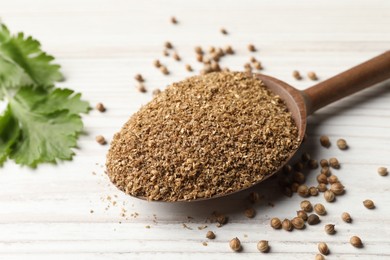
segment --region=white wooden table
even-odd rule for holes
[[[321,81],[390,48],[390,2],[386,0],[316,1],[208,1],[150,1],[66,0],[56,1],[0,0],[0,16],[12,32],[22,31],[39,39],[47,51],[55,56],[62,67],[67,80],[60,84],[81,92],[92,105],[102,101],[108,109],[104,114],[94,111],[84,117],[86,135],[81,136],[74,160],[56,165],[42,165],[36,170],[20,167],[9,161],[0,170],[0,259],[103,259],[245,259],[249,257],[275,259],[314,259],[319,241],[327,242],[331,252],[327,259],[390,259],[390,176],[382,177],[375,172],[380,165],[390,167],[390,85],[389,81],[345,99],[319,111],[309,119],[307,150],[317,159],[335,156],[340,159],[343,168],[336,172],[348,191],[333,204],[325,203],[322,196],[309,198],[312,203],[323,202],[329,212],[318,226],[309,226],[305,231],[274,231],[268,224],[272,216],[293,218],[302,198],[295,195],[291,199],[280,194],[276,179],[256,187],[265,198],[254,206],[258,213],[254,219],[247,219],[242,212],[248,205],[245,200],[246,193],[231,198],[204,203],[184,204],[149,203],[126,196],[112,186],[104,173],[105,155],[109,146],[99,146],[93,138],[100,133],[109,139],[136,110],[152,98],[151,90],[165,86],[190,75],[184,68],[185,62],[200,70],[193,51],[195,45],[233,46],[237,54],[223,60],[221,64],[240,71],[251,55],[245,47],[252,42],[259,49],[254,55],[265,65],[264,73],[278,77],[302,90],[314,83],[306,78],[299,82],[291,77],[292,70],[298,70],[305,75],[308,70],[316,71]],[[168,40],[172,42],[183,59],[180,63],[162,56],[163,43]],[[221,228],[205,221],[215,210],[229,215],[229,223]],[[136,91],[134,77],[137,72],[144,75],[149,92],[144,95]],[[236,235],[241,239],[244,249],[242,253],[232,253],[227,242]],[[171,76],[164,76],[151,65],[157,57],[172,71]],[[269,254],[259,254],[255,244],[262,239],[269,240],[272,248]],[[364,249],[355,249],[349,243],[349,237],[356,234],[364,241]],[[321,148],[317,139],[323,134],[329,135],[333,144],[330,149]],[[343,152],[336,148],[335,141],[342,136],[350,145],[350,150]],[[322,227],[327,223],[336,223],[337,235],[326,235]],[[378,207],[374,210],[366,210],[361,202],[368,198],[373,199]],[[343,211],[349,211],[353,218],[353,224],[343,223],[340,216]],[[212,229],[218,238],[208,242],[204,233]],[[316,171],[308,175],[308,185],[315,185]],[[180,23],[176,27],[168,21],[173,14]],[[230,33],[226,37],[219,32],[222,26]],[[205,230],[197,230],[202,225],[209,225]],[[201,245],[205,240],[209,246]]]

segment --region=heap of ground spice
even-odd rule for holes
[[[171,85],[131,117],[119,133],[114,136],[107,158],[107,172],[112,182],[125,193],[150,200],[176,201],[183,200],[192,200],[230,193],[250,186],[262,180],[281,166],[292,152],[297,149],[299,143],[298,130],[284,102],[276,95],[269,91],[262,81],[249,74],[234,72],[220,72],[199,76],[195,76]]]

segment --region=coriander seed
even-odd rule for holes
[[[216,217],[216,221],[217,221],[219,225],[223,225],[227,223],[228,221],[228,217],[226,217],[226,216],[222,214],[218,214]]]
[[[230,54],[230,55],[234,54],[234,52],[233,48],[229,45],[227,47],[226,45],[225,52],[226,54]]]
[[[368,209],[374,209],[375,207],[375,205],[373,201],[368,199],[363,201],[363,205]]]
[[[222,34],[227,35],[228,33],[226,29],[225,28],[221,28],[220,31]]]
[[[343,212],[341,216],[342,220],[347,223],[351,223],[352,221],[352,219],[349,213],[345,212]]]
[[[173,53],[173,56],[172,56],[174,60],[179,61],[181,60],[180,55],[179,57],[178,53],[174,52],[176,53]]]
[[[300,196],[304,197],[308,197],[309,195],[309,188],[305,185],[300,185],[298,188],[297,192]]]
[[[136,81],[140,82],[144,82],[144,79],[142,75],[140,74],[136,74],[134,78],[135,78]]]
[[[309,169],[317,169],[319,165],[318,166],[318,161],[314,159],[310,159],[308,162],[308,165]]]
[[[140,83],[139,85],[138,83],[137,90],[142,93],[146,93],[147,91],[146,86],[145,88],[144,84]]]
[[[307,221],[308,217],[307,213],[305,211],[301,210],[299,211],[297,211],[297,217],[298,217],[304,220],[305,221]]]
[[[271,227],[275,229],[280,229],[282,226],[280,219],[275,217],[276,218],[272,218],[270,222]]]
[[[155,60],[153,63],[153,64],[156,68],[160,68],[162,64],[161,63],[159,60]]]
[[[386,167],[379,167],[378,170],[377,169],[379,175],[384,176],[388,175],[388,171]]]
[[[308,77],[309,78],[314,81],[318,80],[318,78],[315,72],[311,71],[310,72],[309,71],[307,75]]]
[[[298,163],[294,164],[294,168],[295,170],[300,171],[304,169],[304,164],[301,162],[296,162]]]
[[[169,57],[169,52],[166,48],[164,51],[163,49],[163,55],[167,57],[168,55]]]
[[[305,211],[306,212],[311,212],[313,210],[312,203],[311,205],[310,201],[306,200],[303,200],[300,204],[301,209]]]
[[[321,174],[323,174],[327,176],[327,177],[331,175],[331,172],[329,167],[328,166],[324,166],[326,167],[321,168]]]
[[[319,183],[328,184],[328,179],[326,175],[324,174],[321,174],[317,175],[317,182]]]
[[[326,210],[323,204],[319,203],[318,203],[314,205],[314,210],[317,214],[322,216],[325,215],[326,215]]]
[[[156,96],[161,93],[161,90],[159,89],[154,89],[152,93],[153,96]]]
[[[250,193],[248,198],[250,202],[254,204],[255,203],[259,201],[260,200],[260,196],[259,193],[255,192],[252,192]]]
[[[310,154],[305,152],[305,153],[302,154],[301,158],[302,162],[308,162],[311,158]]]
[[[203,53],[203,51],[201,47],[200,46],[196,46],[194,49],[196,53],[202,55]]]
[[[265,240],[260,240],[257,244],[257,248],[260,252],[265,253],[269,251],[269,242]]]
[[[106,144],[106,140],[105,139],[102,135],[99,135],[95,137],[96,142],[100,144],[101,145],[105,145]]]
[[[336,232],[335,229],[335,225],[331,224],[326,224],[328,225],[325,225],[324,229],[327,234],[334,234]]]
[[[302,218],[298,217],[294,217],[291,221],[291,222],[295,229],[303,229],[305,226],[304,220]]]
[[[335,199],[335,194],[330,190],[328,190],[324,192],[324,197],[327,202],[333,202]]]
[[[338,139],[337,141],[337,145],[340,150],[346,150],[348,147],[347,143],[345,139]]]
[[[339,161],[337,160],[338,159],[333,157],[329,159],[329,163],[331,167],[335,169],[339,169],[340,167]]]
[[[291,184],[291,189],[293,192],[297,192],[300,185],[298,183],[294,182]]]
[[[287,231],[291,231],[293,228],[293,226],[290,220],[288,219],[284,219],[282,222],[282,228]]]
[[[249,44],[248,46],[248,50],[251,52],[255,52],[256,50],[255,46],[253,44]]]
[[[320,137],[320,142],[323,147],[329,148],[331,144],[328,136],[323,135],[323,136]]]
[[[215,239],[216,236],[214,232],[212,231],[208,231],[206,234],[206,238],[211,239]]]
[[[283,173],[288,174],[290,174],[293,170],[291,165],[287,164],[283,166]]]
[[[350,239],[350,241],[351,245],[357,248],[362,248],[363,246],[363,244],[361,240],[358,236],[352,236]]]
[[[194,70],[192,68],[191,65],[187,64],[186,64],[185,66],[186,70],[190,72]]]
[[[236,252],[240,251],[241,249],[241,244],[240,240],[236,237],[237,238],[232,238],[234,239],[230,240],[229,245],[232,250]]]
[[[318,245],[318,249],[320,253],[324,255],[328,255],[329,254],[329,250],[327,244],[324,242],[320,242]]]
[[[105,112],[106,110],[105,106],[101,103],[100,102],[96,104],[96,109],[100,112]]]
[[[173,15],[170,19],[170,20],[172,24],[176,24],[179,22],[177,20]]]
[[[321,159],[320,162],[320,166],[323,167],[328,167],[329,165],[328,161],[325,159]]]
[[[319,183],[317,186],[318,191],[323,192],[325,192],[327,189],[327,185],[324,183]]]
[[[330,184],[340,183],[339,182],[339,180],[337,176],[336,175],[332,175],[327,178],[327,179]]]
[[[312,187],[309,188],[309,192],[311,196],[317,196],[318,194],[318,189],[317,188],[312,186]]]
[[[256,213],[256,211],[252,208],[248,208],[250,209],[246,209],[244,213],[247,218],[251,218],[255,217]]]
[[[318,215],[314,214],[310,214],[308,217],[307,222],[310,225],[315,225],[319,223],[320,221],[320,219]]]
[[[334,182],[336,183],[332,183],[330,189],[335,195],[342,195],[344,192],[344,186],[339,182]]]
[[[253,67],[257,70],[262,70],[263,68],[261,63],[257,61],[258,62],[254,62],[253,65]]]
[[[294,172],[292,176],[293,180],[296,182],[300,184],[303,184],[304,183],[306,179],[305,175],[301,172]]]
[[[316,260],[325,260],[325,257],[324,256],[320,254],[316,254],[315,259]]]
[[[166,41],[168,42],[165,42],[164,46],[166,47],[164,48],[171,49],[173,48],[173,45],[170,43],[172,42]]]
[[[297,80],[301,80],[302,78],[299,72],[300,71],[295,70],[292,72],[292,76]]]
[[[196,58],[198,62],[203,62],[203,54],[197,54]]]
[[[166,66],[162,66],[161,65],[160,70],[164,75],[168,75],[169,73],[169,72]]]

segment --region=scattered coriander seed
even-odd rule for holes
[[[327,234],[334,234],[335,232],[335,225],[333,224],[329,224],[325,225],[324,229]]]
[[[288,219],[284,219],[282,222],[282,228],[287,231],[291,231],[293,228],[291,221]]]
[[[144,79],[142,75],[140,74],[136,74],[134,78],[135,78],[136,81],[140,82],[144,82]]]
[[[203,51],[201,47],[200,46],[196,46],[195,49],[194,49],[197,54],[203,55],[204,52]]]
[[[222,34],[227,35],[228,33],[226,29],[225,28],[221,28],[220,31]]]
[[[297,217],[298,217],[304,220],[305,221],[307,221],[308,217],[307,213],[305,211],[301,210],[299,211],[297,211]]]
[[[206,234],[206,238],[211,239],[215,239],[216,236],[214,232],[212,231],[208,231]]]
[[[338,139],[337,141],[337,145],[340,150],[346,150],[348,147],[347,143],[345,139]]]
[[[326,192],[325,190],[324,197],[327,202],[333,202],[335,199],[335,195],[331,190],[327,190]]]
[[[336,182],[336,183],[331,184],[330,190],[336,195],[342,195],[344,192],[344,187],[340,182]]]
[[[140,83],[139,85],[138,83],[137,90],[142,93],[146,93],[147,91],[146,86],[145,88],[144,84]]]
[[[319,165],[318,166],[318,161],[314,159],[310,159],[308,162],[308,167],[311,169],[317,169]]]
[[[222,214],[219,214],[216,216],[216,220],[219,225],[223,225],[227,223],[228,221],[228,217]]]
[[[166,48],[164,51],[163,49],[163,55],[165,56],[169,56],[169,52]]]
[[[166,47],[164,48],[171,49],[173,48],[173,45],[170,43],[172,42],[166,41],[168,42],[165,42],[164,46]]]
[[[318,78],[315,72],[311,71],[310,72],[309,71],[307,75],[308,77],[309,78],[314,81],[318,80]]]
[[[325,192],[327,189],[327,185],[324,183],[319,183],[317,186],[318,191],[321,192]]]
[[[197,54],[196,58],[198,62],[203,62],[203,57],[204,59],[203,54]]]
[[[161,65],[160,70],[164,75],[168,75],[169,73],[169,72],[166,66],[162,66]]]
[[[374,209],[375,207],[375,205],[373,201],[368,199],[363,201],[363,205],[368,209]]]
[[[271,227],[275,229],[280,229],[282,226],[280,219],[275,217],[276,218],[272,218],[270,222]]]
[[[314,210],[317,214],[322,216],[325,215],[326,215],[326,210],[323,204],[319,203],[318,203],[314,205]]]
[[[190,64],[186,64],[185,66],[186,70],[190,72],[193,71],[193,70]]]
[[[176,24],[179,22],[177,20],[173,15],[170,19],[170,20],[172,24]]]
[[[326,184],[328,184],[328,177],[324,174],[320,174],[318,175],[317,176],[317,182],[321,184],[321,183]]]
[[[312,186],[312,187],[309,188],[309,192],[311,196],[317,196],[318,194],[318,189],[317,188]]]
[[[301,80],[302,78],[299,72],[300,71],[295,70],[292,72],[292,76],[297,80]]]
[[[240,251],[241,249],[241,244],[240,240],[236,237],[237,238],[232,238],[234,239],[230,240],[229,245],[232,250],[236,252]]]
[[[100,144],[101,145],[105,145],[106,144],[106,140],[105,139],[102,135],[99,135],[95,137],[96,142]]]
[[[324,242],[320,242],[318,245],[318,249],[320,253],[324,255],[328,255],[329,254],[329,250],[327,244]]]
[[[260,196],[259,193],[255,192],[252,192],[250,193],[248,198],[250,202],[254,204],[255,203],[259,201],[260,200]]]
[[[311,158],[310,154],[306,152],[302,154],[301,157],[302,162],[308,162]]]
[[[256,211],[252,208],[248,208],[250,209],[246,209],[244,213],[247,218],[251,218],[255,217],[256,213]]]
[[[234,52],[233,48],[229,45],[227,47],[226,45],[225,52],[226,53],[231,55],[235,53]]]
[[[328,136],[323,135],[323,136],[320,137],[320,142],[323,147],[329,148],[331,144]]]
[[[339,161],[337,160],[338,159],[333,157],[329,159],[329,163],[331,167],[335,169],[339,169],[340,167]]]
[[[283,172],[286,174],[290,174],[292,171],[293,170],[291,165],[287,164],[283,166]]]
[[[265,253],[269,251],[269,242],[265,240],[260,240],[257,244],[257,248],[260,252]]]
[[[254,62],[253,65],[253,67],[257,70],[262,70],[263,68],[261,63],[257,61],[258,62]]]
[[[316,254],[315,259],[316,260],[325,260],[325,257],[324,256],[320,254]]]
[[[319,223],[320,221],[320,219],[318,215],[314,214],[310,214],[308,217],[307,222],[310,225],[315,225]]]
[[[307,200],[302,200],[304,201],[301,201],[300,205],[301,209],[305,211],[306,212],[311,212],[313,209],[311,202]]]
[[[103,103],[100,103],[100,102],[96,104],[96,109],[100,112],[105,112],[106,110],[105,105],[104,107]]]
[[[304,220],[302,218],[298,217],[294,217],[291,221],[291,222],[295,229],[303,229],[305,226]]]
[[[321,174],[323,174],[327,176],[330,176],[331,172],[329,167],[327,166],[325,166],[321,168]]]
[[[305,175],[301,172],[294,172],[292,176],[293,180],[296,182],[300,184],[303,184],[304,183],[306,179]]]
[[[161,93],[161,90],[159,89],[154,89],[152,93],[153,96],[156,96]]]
[[[300,196],[304,197],[308,197],[309,195],[309,188],[305,185],[300,185],[298,188],[297,192]]]
[[[291,188],[292,192],[297,192],[300,185],[298,184],[300,183],[294,182],[291,184]]]
[[[294,164],[294,168],[295,170],[300,171],[304,169],[304,164],[301,162],[296,162],[298,163]]]
[[[384,176],[388,175],[388,171],[386,167],[379,167],[378,170],[377,169],[379,175]]]
[[[180,55],[179,57],[178,53],[174,52],[176,53],[173,53],[173,56],[172,56],[174,60],[179,61],[181,60]]]
[[[343,212],[341,216],[342,220],[347,223],[351,223],[352,221],[352,219],[349,213],[345,212]]]
[[[252,56],[250,59],[250,62],[254,63],[258,61],[257,60],[256,58]]]
[[[320,166],[323,167],[328,167],[329,165],[328,161],[325,159],[321,159],[320,162]]]
[[[156,68],[160,68],[162,64],[161,63],[158,59],[154,61],[153,64]]]
[[[339,180],[337,176],[336,175],[332,175],[327,178],[327,179],[330,184],[334,184],[339,183]]]
[[[256,50],[255,46],[253,44],[249,44],[248,46],[248,50],[252,52],[255,52]]]
[[[363,244],[361,240],[358,236],[352,236],[350,239],[350,244],[355,247],[358,248],[362,248],[363,246]]]
[[[292,197],[293,192],[291,188],[287,186],[284,186],[282,191],[284,195],[286,195],[288,197]]]

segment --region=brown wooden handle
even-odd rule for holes
[[[390,78],[390,51],[386,51],[386,52],[363,63],[352,68],[333,77],[311,87],[302,92],[306,99],[307,111],[308,116],[317,110],[329,104],[375,84]]]

